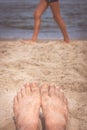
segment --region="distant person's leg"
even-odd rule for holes
[[[17,95],[14,99],[14,105],[13,107],[15,118],[17,129],[18,130],[39,130],[39,119],[40,103],[40,96],[39,87],[35,86],[37,85],[33,83],[33,84],[30,85],[26,85],[24,89],[23,87],[20,92],[19,91]]]
[[[59,26],[63,35],[64,39],[65,42],[69,43],[69,38],[66,28],[65,24],[61,16],[60,11],[60,6],[59,1],[54,2],[51,2],[49,3],[53,14],[53,16],[55,20]],[[54,0],[54,1],[55,1],[55,0]]]
[[[32,37],[29,41],[29,39],[24,41],[26,43],[30,43],[28,42],[32,43],[36,41],[37,39],[40,28],[41,21],[41,17],[44,12],[47,8],[48,7],[48,3],[47,0],[40,0],[40,2],[35,11],[34,16],[34,32]]]
[[[49,130],[66,130],[67,121],[68,115],[68,110],[67,101],[65,97],[63,92],[58,88],[54,86],[43,85],[41,89],[41,98],[42,98],[41,100],[42,108],[44,116],[46,129]]]

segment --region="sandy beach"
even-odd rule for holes
[[[54,84],[62,88],[68,100],[69,106],[69,119],[67,127],[67,130],[87,130],[87,41],[83,41],[75,40],[70,42],[70,44],[67,44],[62,41],[43,40],[39,40],[37,43],[31,44],[24,44],[19,41],[21,40],[0,40],[0,130],[16,130],[14,122],[13,107],[13,98],[16,94],[19,89],[27,82],[36,82],[43,83],[48,82],[46,83]]]

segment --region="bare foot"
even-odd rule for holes
[[[67,120],[68,116],[67,101],[65,97],[64,98],[64,94],[63,91],[62,93],[60,89],[55,87],[56,86],[51,86],[49,87],[48,85],[44,85],[44,87],[43,85],[41,89],[42,103],[42,108],[45,120],[45,123],[47,130],[65,130],[66,128]]]
[[[65,38],[64,40],[66,43],[70,43],[70,42],[69,38]]]
[[[31,44],[36,42],[36,40],[32,39],[24,39],[26,40],[21,40],[22,43],[27,44]]]
[[[38,130],[39,126],[39,117],[40,101],[40,94],[39,89],[34,82],[33,84],[29,85],[25,85],[25,87],[21,89],[21,90],[14,99],[14,103],[13,107],[16,123],[17,129],[20,130]]]

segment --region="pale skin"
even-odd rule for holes
[[[20,92],[18,92],[14,99],[14,103],[13,108],[16,122],[17,130],[39,130],[39,115],[40,107],[42,107],[43,115],[44,115],[45,123],[46,130],[65,130],[66,128],[67,120],[68,116],[67,101],[65,97],[63,92],[58,88],[54,86],[50,86],[46,84],[45,84],[39,89],[38,85],[35,83],[31,83],[33,84],[26,84],[25,87],[20,90]]]
[[[26,43],[33,43],[37,41],[38,35],[40,29],[41,21],[41,17],[42,15],[48,7],[49,6],[50,6],[53,16],[54,19],[58,25],[59,26],[64,38],[64,41],[67,43],[69,43],[69,38],[66,28],[65,24],[61,16],[60,11],[60,6],[59,1],[54,2],[50,2],[50,3],[46,1],[48,0],[40,0],[40,2],[37,7],[34,14],[34,30],[33,35],[31,39],[24,40],[23,42]]]

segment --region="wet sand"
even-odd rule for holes
[[[13,118],[13,98],[19,89],[27,82],[34,82],[36,81],[40,83],[44,83],[45,82],[59,86],[63,89],[66,96],[68,100],[69,106],[69,119],[68,123],[67,130],[87,130],[87,41],[73,41],[69,44],[64,43],[63,41],[41,40],[34,44],[23,44],[18,40],[1,40],[0,43],[0,130],[16,130]]]

